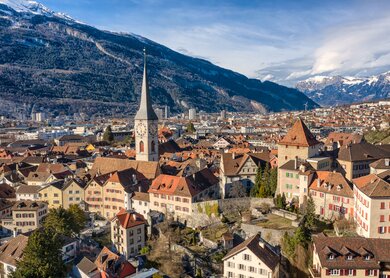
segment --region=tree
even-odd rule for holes
[[[270,192],[272,197],[274,197],[276,193],[277,187],[277,178],[278,180],[277,168],[275,167],[270,170],[270,183],[269,181],[270,188]]]
[[[315,222],[316,218],[315,211],[315,204],[313,199],[311,195],[309,195],[309,197],[307,201],[305,214],[304,217],[303,224],[307,230],[311,231],[310,232],[314,231],[315,227]]]
[[[250,191],[250,196],[253,197],[258,197],[260,188],[260,186],[262,178],[262,168],[260,167],[258,167],[256,173],[255,182]]]
[[[82,229],[84,228],[86,220],[85,215],[82,209],[78,205],[72,204],[74,205],[70,205],[68,211],[61,207],[56,209],[50,209],[49,213],[45,219],[44,226],[45,228],[50,229],[56,232],[56,233],[68,236],[72,236],[74,234],[79,234]]]
[[[50,278],[65,277],[66,269],[62,259],[61,249],[62,247],[62,241],[59,236],[53,230],[39,229],[41,230],[36,230],[30,235],[26,246],[23,252],[23,257],[17,264],[16,271],[10,275],[14,278]]]
[[[242,182],[237,181],[232,183],[231,189],[228,195],[229,195],[230,198],[239,198],[246,197],[246,191],[244,187],[241,183]]]
[[[71,215],[71,217],[73,220],[72,230],[77,234],[79,234],[81,230],[85,227],[86,220],[85,213],[77,204],[71,204],[69,207],[68,211]]]
[[[187,127],[187,132],[188,132],[192,133],[196,131],[196,130],[192,122],[190,122],[188,123],[186,129]]]
[[[267,162],[263,173],[263,184],[265,197],[269,197],[271,196],[270,179],[270,164],[268,163]]]
[[[283,193],[281,197],[281,202],[283,209],[286,208],[287,202],[285,194]]]
[[[108,125],[103,135],[103,140],[108,142],[112,142],[114,139],[112,131],[110,124],[109,127]]]

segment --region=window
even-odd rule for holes
[[[256,273],[256,271],[255,267],[251,266],[249,266],[249,272]]]
[[[235,267],[235,264],[231,262],[229,262],[227,263],[228,267],[233,268]]]
[[[248,254],[243,254],[243,259],[247,261],[250,261],[250,255]]]
[[[139,145],[139,149],[141,153],[144,152],[144,142],[142,141],[140,141]]]
[[[384,215],[380,215],[380,222],[385,222],[385,216]]]
[[[241,270],[245,270],[246,269],[245,265],[241,264],[240,263],[238,268]]]
[[[380,209],[385,209],[385,202],[381,202]]]
[[[329,254],[328,258],[329,260],[333,260],[334,258],[334,254]]]
[[[338,269],[331,269],[330,271],[330,275],[333,276],[339,276],[340,274],[340,270]]]
[[[364,260],[370,260],[370,254],[369,256],[368,254],[364,256]]]
[[[232,272],[228,272],[228,277],[233,277],[233,273]]]
[[[246,277],[242,274],[239,274],[239,278],[244,278]]]
[[[352,255],[348,255],[347,258],[347,260],[352,260],[353,258],[353,256]]]
[[[370,276],[374,276],[375,274],[375,270],[372,270],[372,269],[368,271],[368,275]]]
[[[348,272],[348,276],[354,276],[354,270],[353,269],[349,269]]]

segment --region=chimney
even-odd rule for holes
[[[385,166],[388,167],[390,166],[390,158],[385,158]]]
[[[137,178],[135,174],[132,175],[133,184],[137,184],[138,183]]]
[[[320,187],[321,185],[321,179],[318,178],[317,181],[317,187]]]
[[[297,169],[298,167],[298,158],[296,155],[295,159],[294,163],[295,161],[294,165],[294,169]]]
[[[234,161],[235,157],[235,152],[233,152],[232,154],[232,158]]]
[[[16,237],[17,235],[17,229],[18,228],[14,227],[13,232],[13,237]]]
[[[141,185],[139,185],[138,188],[138,192],[141,192]]]

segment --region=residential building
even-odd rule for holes
[[[132,199],[132,207],[134,210],[135,211],[140,214],[141,214],[146,220],[150,211],[150,198],[149,193],[145,192],[134,192],[134,196],[130,199]]]
[[[85,197],[85,201],[87,208],[88,211],[103,216],[103,186],[106,182],[112,173],[106,173],[108,174],[101,175],[97,175],[94,177],[92,179],[86,186],[84,191]]]
[[[39,191],[41,188],[40,186],[28,185],[21,185],[17,188],[16,193],[16,198],[18,201],[21,200],[35,200],[35,201],[39,200]]]
[[[10,217],[5,217],[1,220],[1,224],[3,228],[11,232],[22,233],[29,232],[41,227],[42,222],[48,211],[47,203],[36,201],[18,201],[14,203],[11,209],[12,213]]]
[[[230,153],[223,153],[221,157],[220,172],[220,177],[221,181],[220,186],[221,196],[224,198],[228,197],[232,187],[234,184],[238,184],[244,187],[248,192],[254,183],[258,167],[264,168],[266,164],[270,162],[270,152],[261,152],[259,153],[246,153],[242,154]]]
[[[68,209],[70,205],[82,205],[84,202],[84,192],[85,182],[80,179],[76,178],[72,178],[72,179],[67,180],[61,190],[62,190],[62,194],[63,198],[62,205],[65,209]]]
[[[65,181],[63,180],[57,180],[59,181],[54,181],[41,188],[39,191],[39,200],[47,203],[49,208],[56,208],[63,207],[63,194],[62,190],[64,186]]]
[[[249,238],[229,251],[226,256],[222,259],[223,263],[223,278],[232,278],[230,277],[238,278],[251,277],[255,278],[268,277],[268,278],[275,277],[279,277],[280,259],[280,254],[271,246],[260,237],[260,235],[256,235]]]
[[[173,176],[164,174],[159,175],[152,183],[148,191],[150,199],[150,210],[158,211],[170,216],[172,216],[179,221],[188,219],[192,212],[192,204],[197,202],[216,199],[219,195],[219,189],[218,180],[209,169],[204,169],[190,176],[184,177]]]
[[[390,239],[378,239],[355,237],[327,237],[323,235],[313,237],[313,265],[310,269],[311,277],[324,277],[344,276],[363,277],[389,277],[390,273],[389,263],[390,261]]]
[[[372,174],[354,179],[353,178],[355,201],[354,215],[357,226],[356,230],[359,235],[369,238],[383,238],[390,239],[390,213],[389,215],[390,207],[390,171],[387,171],[380,174]]]
[[[326,139],[324,143],[324,149],[328,151],[332,151],[349,144],[355,144],[359,143],[363,141],[363,135],[354,133],[349,133],[331,132]]]
[[[338,153],[336,165],[338,169],[337,171],[345,175],[347,179],[351,180],[356,178],[370,174],[370,164],[375,161],[379,159],[386,158],[390,158],[390,151],[384,147],[379,145],[374,145],[364,142],[357,144],[351,144],[341,147]]]
[[[341,219],[347,219],[349,220],[354,218],[354,199],[353,188],[351,184],[341,173],[326,171],[316,171],[309,187],[310,195],[311,195],[316,206],[316,214],[323,218],[332,220]]]
[[[146,228],[147,222],[142,215],[133,211],[129,210],[121,209],[111,221],[111,240],[115,246],[116,250],[127,258],[137,255],[140,252],[141,248],[145,246],[146,238]]]
[[[111,251],[106,247],[104,247],[94,262],[100,272],[101,277],[129,277],[136,273],[136,268],[122,256],[119,255]]]
[[[386,171],[390,170],[390,158],[383,158],[385,159],[380,159],[376,161],[369,164],[370,168],[370,173],[373,174],[379,174]]]

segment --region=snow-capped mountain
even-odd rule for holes
[[[51,10],[42,4],[35,1],[29,0],[0,0],[0,11],[7,14],[11,15],[15,12],[28,16],[41,15],[51,17],[56,17],[72,21],[76,21],[64,13],[58,13]]]
[[[296,88],[304,93],[319,104],[326,106],[331,106],[356,102],[367,101],[386,98],[390,98],[390,71],[376,76],[366,77],[328,76],[316,76],[297,83]]]
[[[6,103],[14,103],[14,107],[21,107],[21,100],[26,108],[34,105],[44,111],[49,110],[55,115],[62,113],[70,114],[79,113],[104,115],[133,114],[138,108],[143,72],[143,49],[147,47],[149,74],[152,95],[156,106],[169,106],[172,112],[182,112],[191,107],[208,112],[217,112],[221,110],[254,112],[300,110],[319,106],[301,92],[295,89],[282,86],[272,82],[248,78],[241,74],[217,66],[205,60],[184,55],[139,35],[110,32],[77,22],[62,14],[54,12],[35,1],[23,0],[0,0],[0,115],[13,112]]]

